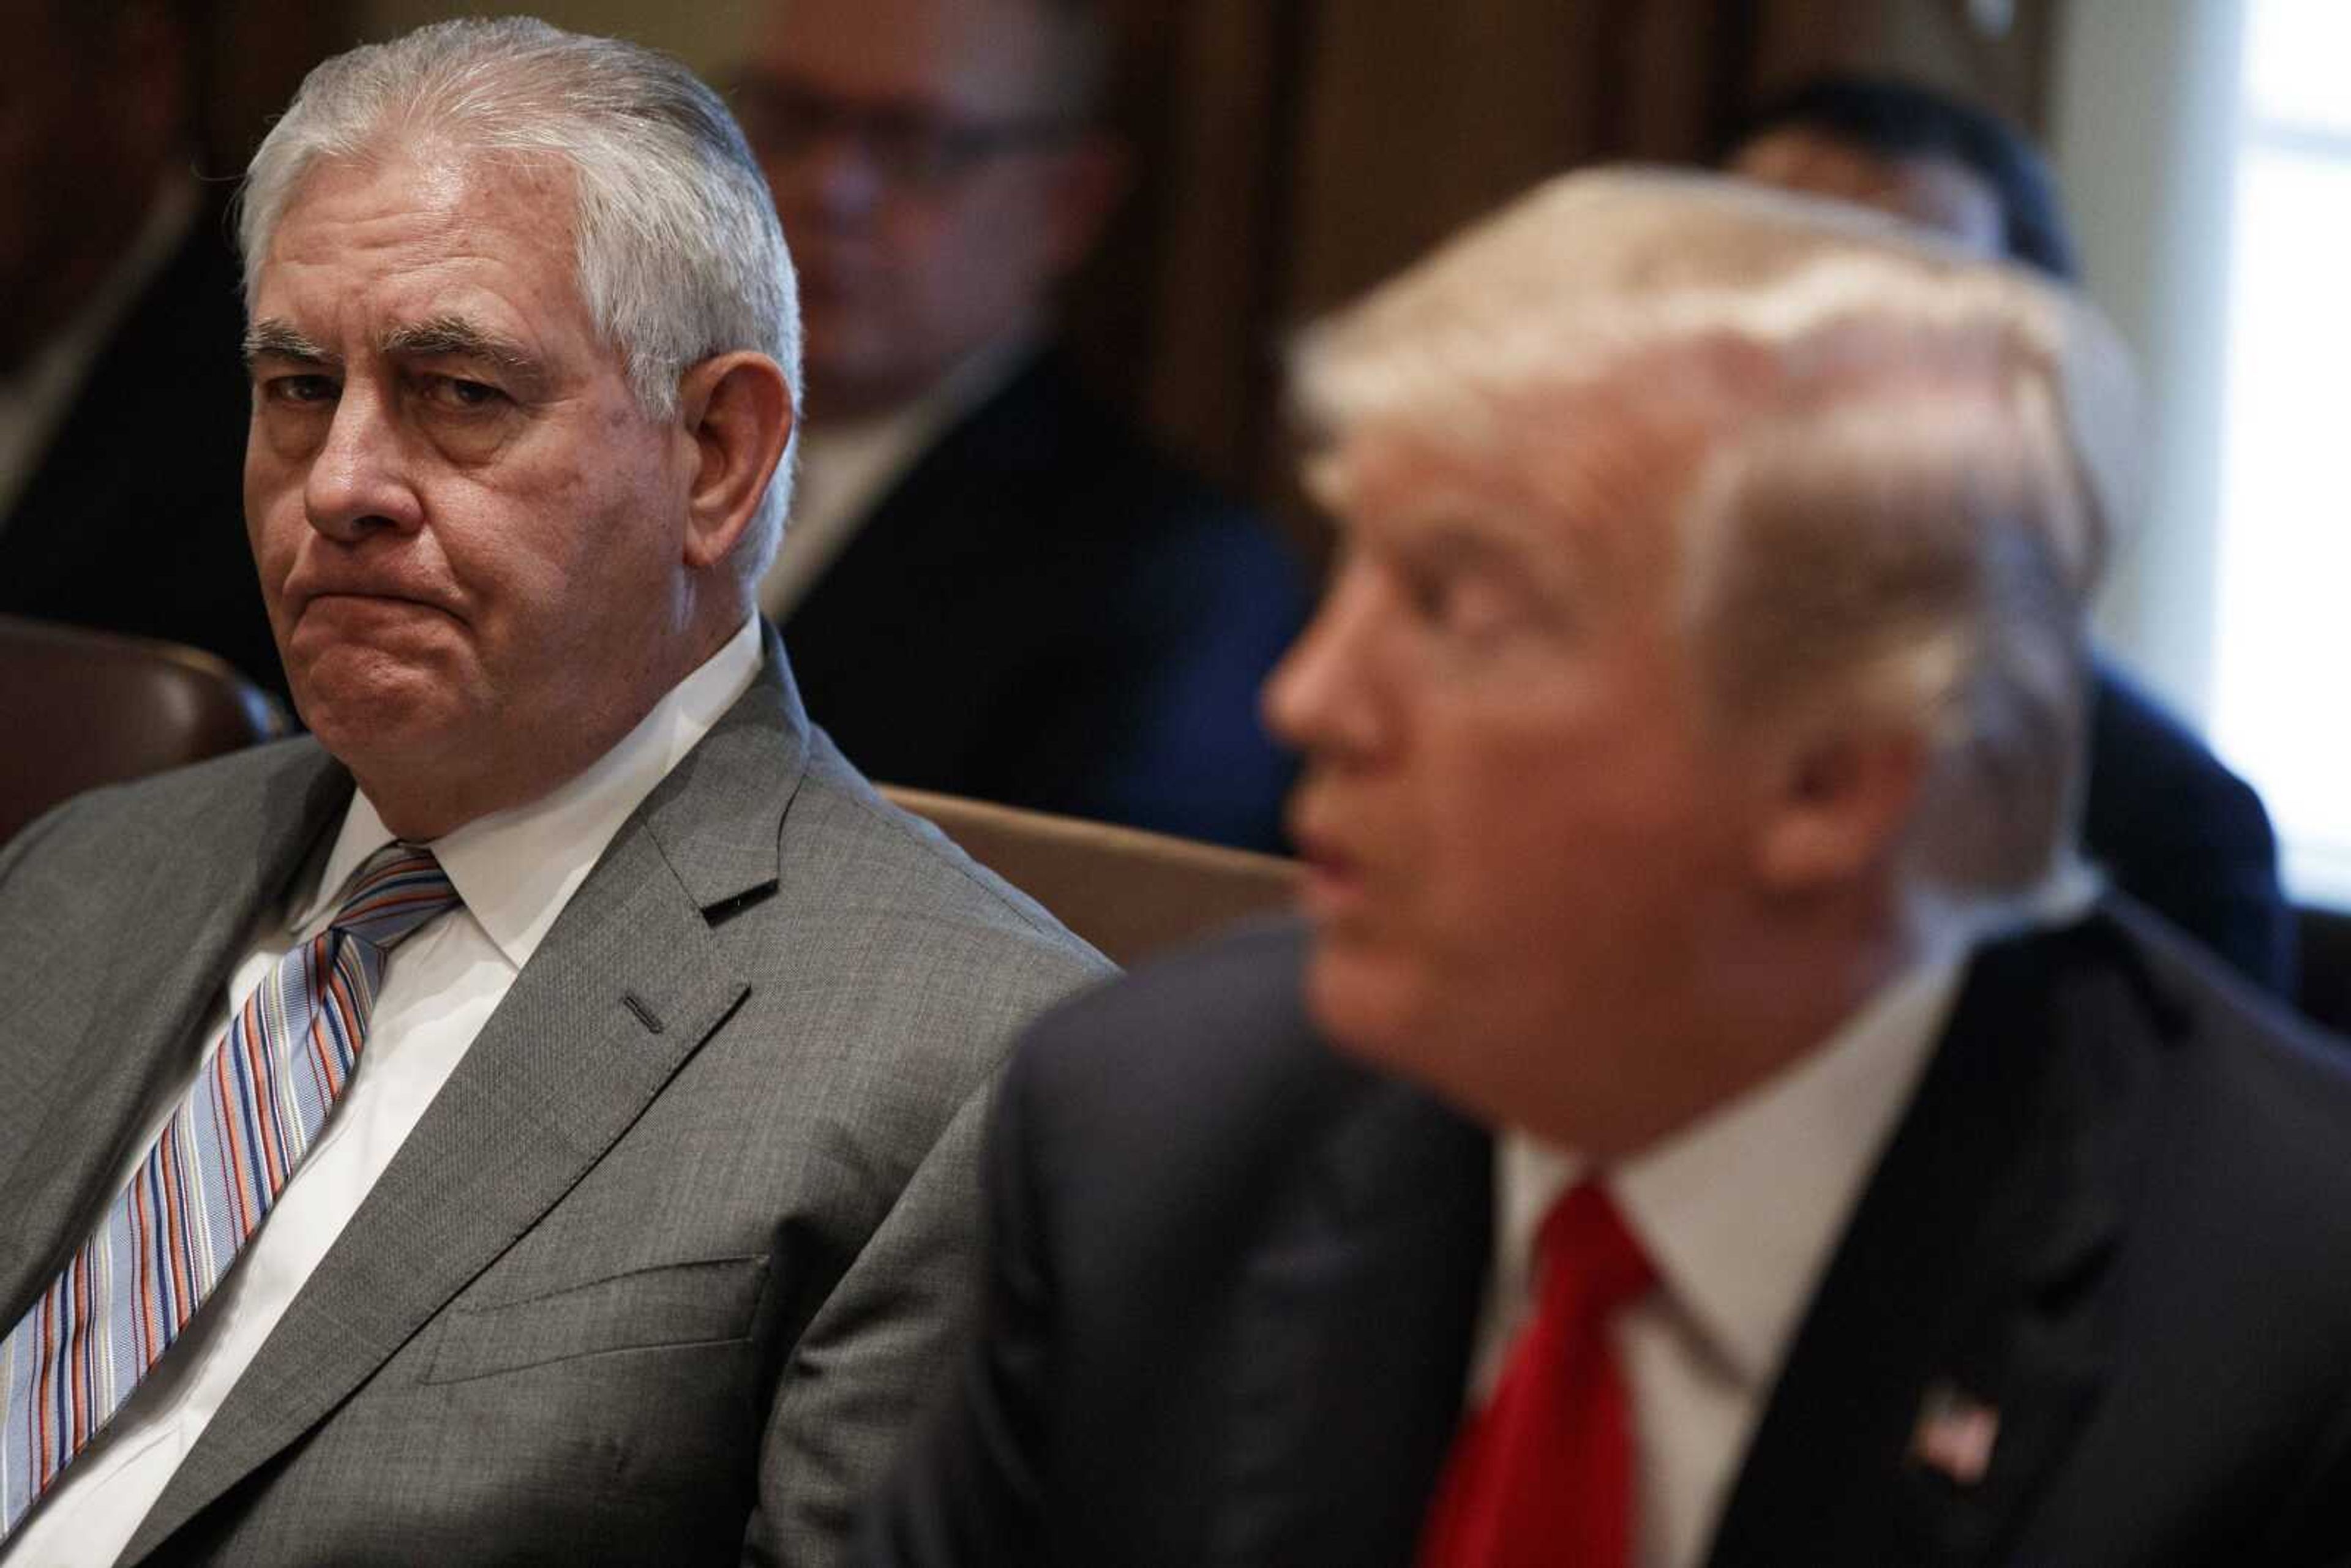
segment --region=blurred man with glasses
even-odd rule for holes
[[[803,278],[809,386],[803,485],[791,534],[761,587],[762,607],[782,624],[810,706],[862,766],[887,779],[1248,845],[1276,843],[1284,766],[1255,720],[1253,690],[1302,617],[1298,571],[1263,525],[1175,467],[1081,390],[1051,343],[1056,291],[1090,254],[1125,183],[1121,152],[1095,120],[1112,52],[1106,23],[1082,0],[780,0],[735,85],[734,103],[765,168]]]

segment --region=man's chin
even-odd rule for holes
[[[1392,1069],[1407,1067],[1416,991],[1398,957],[1353,933],[1325,925],[1316,926],[1305,965],[1303,997],[1308,1017],[1326,1040],[1340,1052],[1375,1066]]]
[[[455,684],[423,669],[392,660],[331,657],[298,665],[288,672],[297,711],[306,727],[333,754],[350,764],[377,754],[412,754],[434,750],[439,741],[463,726]]]

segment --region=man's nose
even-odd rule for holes
[[[1311,621],[1266,681],[1260,708],[1269,729],[1285,744],[1321,760],[1336,761],[1363,758],[1378,747],[1384,729],[1376,685],[1375,636],[1381,614],[1378,588],[1358,564],[1343,565]]]
[[[421,524],[422,504],[411,481],[402,434],[382,398],[367,390],[348,388],[340,398],[324,439],[310,465],[304,487],[305,515],[314,530],[348,544],[379,529],[412,530]]]

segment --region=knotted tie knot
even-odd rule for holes
[[[1537,1250],[1545,1310],[1561,1310],[1604,1320],[1645,1293],[1656,1282],[1656,1269],[1598,1182],[1585,1179],[1562,1196],[1549,1212],[1538,1233]],[[1555,1309],[1549,1305],[1558,1296],[1568,1297]]]
[[[351,890],[330,924],[329,930],[348,934],[386,953],[416,929],[459,901],[455,889],[430,850],[397,841],[375,852],[360,867]]]

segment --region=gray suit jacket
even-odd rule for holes
[[[1037,907],[883,800],[803,717],[771,634],[760,679],[625,824],[150,1513],[122,1562],[240,1563],[833,1562],[850,1514],[963,1321],[977,1237],[976,1148],[993,1070],[1017,1025],[1108,967]],[[345,809],[350,776],[307,738],[82,798],[25,831],[0,860],[0,1323],[14,1322],[87,1233],[141,1128],[191,1067],[235,956]]]

